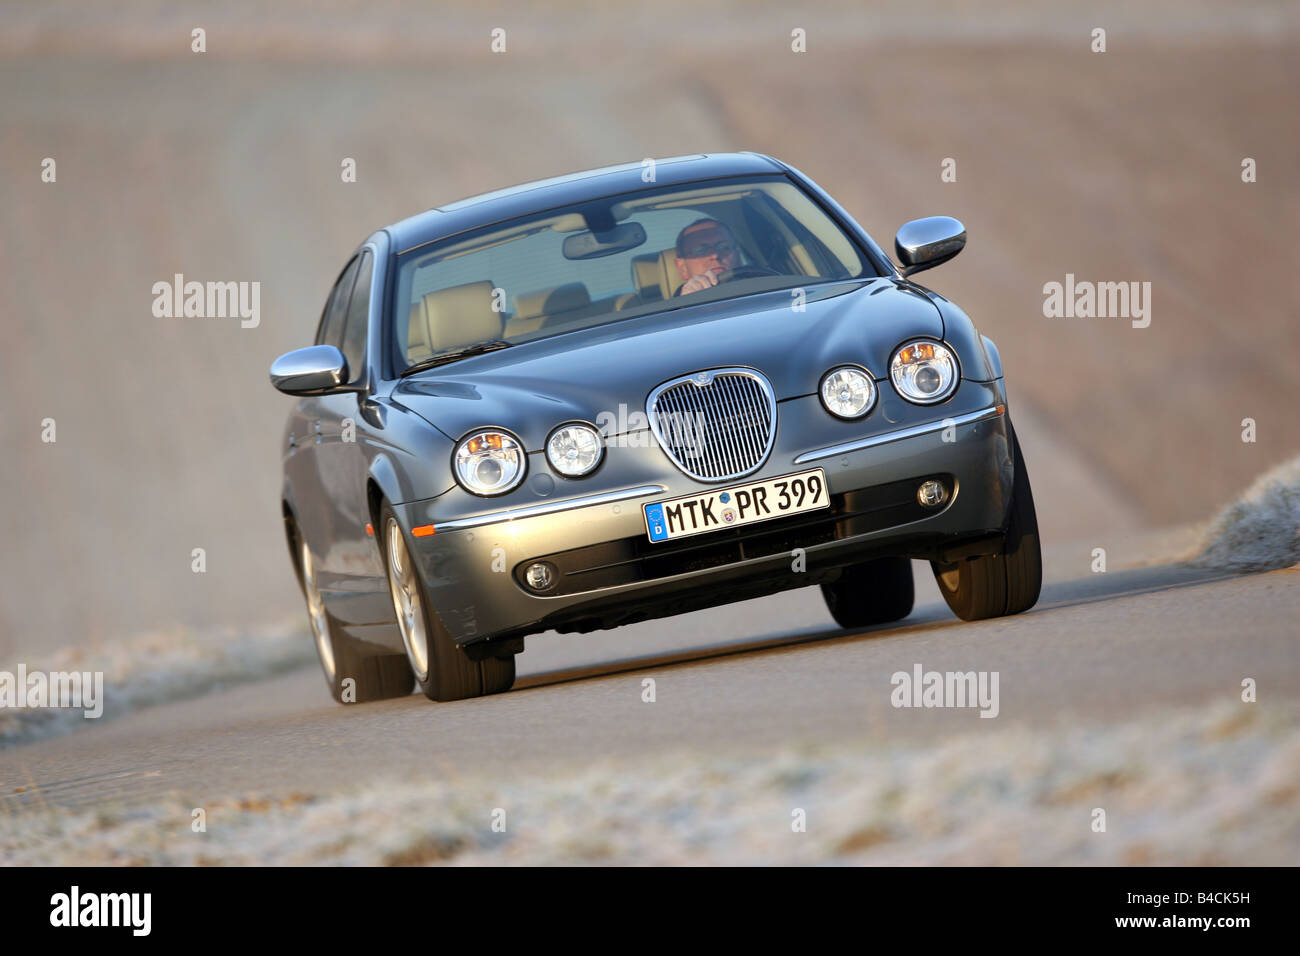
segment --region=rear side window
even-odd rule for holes
[[[360,378],[363,372],[369,313],[370,289],[373,270],[373,257],[368,250],[362,253],[356,279],[346,313],[346,322],[341,349],[347,360],[350,377],[354,381]]]
[[[337,281],[328,299],[317,335],[316,344],[331,345],[343,350],[344,324],[349,294],[357,271],[358,259],[354,258],[349,263]]]

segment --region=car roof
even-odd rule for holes
[[[701,154],[654,160],[655,178],[650,184],[642,180],[644,161],[594,169],[531,182],[474,196],[441,206],[400,221],[387,227],[394,249],[400,253],[471,229],[548,209],[610,195],[667,185],[732,176],[783,173],[787,168],[772,158],[756,153],[742,153]]]

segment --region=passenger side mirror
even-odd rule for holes
[[[288,395],[319,395],[339,388],[349,381],[347,360],[339,349],[331,345],[317,345],[291,351],[277,358],[270,367],[270,379],[275,388]]]
[[[964,247],[966,240],[965,226],[955,218],[941,216],[923,218],[908,222],[897,231],[895,242],[895,248],[898,259],[904,266],[903,275],[908,276],[941,264],[955,257]]]

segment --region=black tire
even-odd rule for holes
[[[1026,466],[1015,434],[1008,421],[1014,461],[1014,481],[1002,554],[978,556],[947,564],[932,561],[935,579],[948,606],[961,619],[971,621],[1020,613],[1034,606],[1040,594],[1042,572],[1040,544],[1032,491]]]
[[[339,660],[338,681],[330,688],[335,700],[344,703],[360,703],[409,696],[415,685],[414,676],[405,655],[363,650],[349,638],[343,637],[341,641],[336,640],[336,654]],[[350,678],[354,683],[351,689],[346,683]]]
[[[411,561],[409,567],[418,596],[419,613],[423,620],[427,642],[428,673],[422,674],[416,654],[410,650],[410,639],[403,635],[408,647],[407,664],[419,689],[431,700],[443,702],[465,699],[503,692],[512,688],[516,674],[514,655],[505,659],[491,658],[475,662],[457,645],[433,608],[417,562]],[[378,540],[395,607],[395,617],[400,615],[388,547],[390,521],[397,524],[401,543],[409,560],[410,554],[405,531],[388,504],[384,503],[381,508]]]
[[[910,614],[914,603],[914,583],[910,559],[898,557],[885,557],[846,567],[837,582],[822,585],[823,596],[827,607],[837,624],[844,628],[853,628],[898,621]]]
[[[309,625],[327,686],[336,701],[342,703],[359,703],[410,695],[415,682],[405,654],[384,653],[382,649],[348,637],[320,600],[315,584],[312,558],[295,526],[290,522],[288,529],[295,567],[308,609]]]

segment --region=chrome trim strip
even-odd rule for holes
[[[633,488],[506,510],[478,516],[442,522],[434,520],[435,532],[467,529],[490,524],[555,513],[595,505],[616,502],[666,492],[668,487],[658,484]]]
[[[868,438],[827,447],[804,453],[793,460],[796,465],[819,460],[847,453],[924,435],[943,430],[951,423],[954,427],[970,424],[986,419],[998,417],[1002,414],[1001,406],[991,406],[984,409],[950,419],[910,427]]]

